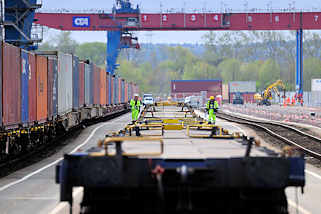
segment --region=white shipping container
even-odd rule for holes
[[[85,102],[86,106],[91,106],[93,103],[93,65],[91,64],[85,64]],[[111,103],[113,102],[112,100]]]
[[[62,53],[58,53],[58,114],[61,115],[72,111],[72,97],[73,93],[72,76],[72,65],[73,67],[72,55]]]
[[[241,93],[252,92],[256,92],[256,82],[254,81],[231,81],[233,82],[229,82],[229,92],[232,93],[240,92]]]
[[[312,79],[311,82],[311,91],[321,91],[321,79]]]
[[[207,95],[207,91],[201,91],[200,94],[201,96],[200,105],[203,106],[207,103],[208,98]]]

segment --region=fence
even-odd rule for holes
[[[321,107],[321,91],[314,91],[310,92],[304,92],[303,95],[303,102],[305,106],[316,107]],[[291,99],[294,97],[296,92],[292,92],[294,91],[290,92],[286,92],[285,95],[287,99],[288,97]],[[279,103],[280,101],[279,97],[278,97],[274,94],[273,96],[272,103]],[[281,103],[283,103],[283,99],[281,97]],[[283,94],[281,91],[281,96],[283,96]]]

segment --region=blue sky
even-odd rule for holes
[[[214,0],[131,0],[132,3],[139,4],[143,12],[159,12],[162,5],[162,10],[173,9],[178,10],[182,10],[183,8],[188,11],[196,10],[200,11],[206,8],[206,10],[220,11],[223,9],[228,8],[237,11],[254,8],[263,9],[271,8],[278,9],[282,9],[292,7],[299,9],[321,11],[321,0],[298,0],[296,1],[290,0]],[[137,32],[136,34],[139,38],[139,42],[166,43],[202,43],[202,37],[205,32]],[[48,10],[62,8],[72,10],[95,9],[105,9],[103,10],[111,9],[115,1],[113,0],[42,0],[44,10]],[[90,42],[97,41],[106,42],[106,32],[73,32],[72,36],[79,42]],[[49,30],[49,32],[45,33],[45,40],[51,39],[49,37],[58,31],[53,30]]]

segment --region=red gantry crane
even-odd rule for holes
[[[55,29],[67,31],[92,31],[125,32],[126,34],[131,31],[198,31],[221,31],[234,30],[239,31],[244,30],[248,31],[255,30],[293,30],[297,31],[296,86],[297,95],[298,99],[302,99],[303,89],[302,60],[302,46],[303,30],[321,30],[321,12],[273,12],[259,13],[255,12],[241,13],[140,13],[139,8],[133,9],[129,0],[117,0],[117,5],[119,5],[119,9],[113,9],[113,13],[36,13],[35,18],[35,23]],[[131,46],[131,38],[126,38],[127,44]],[[139,48],[139,44],[134,44],[134,48]],[[111,53],[107,53],[107,63],[109,54]],[[108,72],[113,73],[113,69]],[[112,68],[116,68],[113,64]]]

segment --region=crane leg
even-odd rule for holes
[[[303,100],[303,31],[302,29],[298,29],[296,35],[296,42],[297,40],[296,49],[297,56],[296,59],[296,88],[297,102],[298,100],[301,104],[302,103],[301,100]]]

